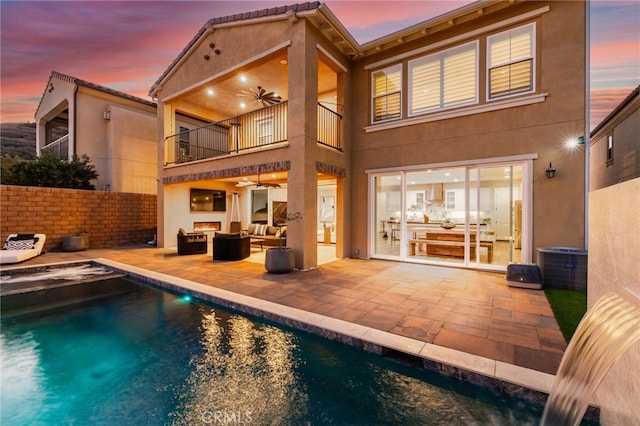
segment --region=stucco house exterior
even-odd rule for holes
[[[108,191],[156,194],[157,188],[157,115],[155,103],[68,75],[52,71],[35,114],[36,127],[36,155],[47,152],[62,158],[70,158],[74,155],[87,155],[99,174],[95,189]]]
[[[178,228],[190,229],[207,222],[225,231],[232,220],[241,220],[244,229],[252,222],[277,223],[282,210],[301,213],[302,220],[287,223],[287,245],[296,249],[296,267],[303,270],[317,266],[317,242],[334,244],[337,257],[375,258],[501,271],[511,262],[535,262],[537,246],[585,246],[585,152],[576,142],[586,134],[586,2],[558,1],[487,1],[471,4],[365,44],[358,44],[325,4],[311,2],[210,19],[149,90],[158,105],[158,244],[174,247]],[[203,203],[199,196],[219,197],[218,203]],[[190,117],[192,123],[180,124],[180,117]]]
[[[640,120],[640,86],[638,86],[600,123],[592,130],[590,138],[590,190],[595,190],[640,177]]]

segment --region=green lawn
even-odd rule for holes
[[[567,342],[571,339],[580,321],[586,312],[587,308],[587,296],[586,292],[572,290],[568,290],[552,288],[546,288],[544,291],[553,311],[559,326]]]

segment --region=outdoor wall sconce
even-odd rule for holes
[[[545,172],[547,177],[548,178],[552,178],[554,177],[556,173],[556,169],[552,166],[552,164],[551,162]]]

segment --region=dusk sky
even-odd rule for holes
[[[97,1],[2,1],[0,5],[1,60],[0,64],[1,92],[0,122],[33,122],[36,109],[50,74],[53,70],[146,99],[150,87],[206,22],[210,18],[295,3],[296,1],[144,1],[111,2]],[[591,127],[596,125],[640,83],[640,1],[592,0],[591,6]],[[358,42],[364,43],[472,2],[462,0],[384,1],[359,1],[331,0],[325,2]]]

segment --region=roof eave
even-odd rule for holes
[[[390,47],[396,46],[456,26],[484,16],[489,13],[509,7],[526,0],[513,0],[506,2],[502,0],[481,0],[453,10],[449,12],[416,24],[398,31],[363,44],[359,46],[361,56],[366,56],[377,53]]]

